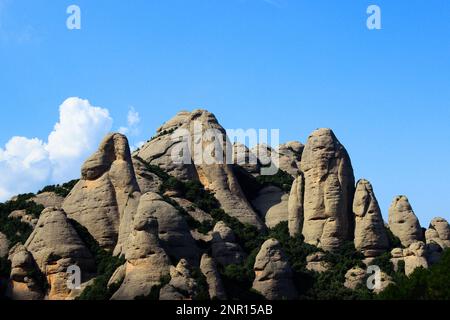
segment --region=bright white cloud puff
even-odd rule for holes
[[[0,148],[0,201],[6,200],[12,196],[21,193],[35,191],[47,184],[61,183],[71,179],[79,177],[80,168],[83,162],[97,147],[101,140],[111,129],[113,121],[107,109],[92,106],[88,100],[72,97],[63,102],[59,109],[59,121],[55,125],[46,142],[36,138],[16,137],[11,138],[4,148]]]

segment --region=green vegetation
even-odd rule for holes
[[[258,176],[256,179],[260,184],[264,186],[269,185],[273,185],[278,187],[286,192],[290,192],[294,181],[294,179],[291,175],[284,171],[280,169],[278,171],[276,175]]]
[[[388,237],[389,245],[391,249],[396,248],[404,248],[404,246],[402,244],[400,239],[392,233],[392,232],[389,228],[385,226],[385,229]]]
[[[11,247],[18,243],[25,243],[32,231],[32,227],[28,224],[23,222],[18,219],[8,217],[13,211],[20,210],[25,210],[27,214],[35,218],[39,217],[44,208],[42,205],[39,205],[29,199],[35,196],[34,194],[24,194],[16,197],[16,199],[4,203],[0,203],[0,232],[6,235],[6,236],[10,242],[10,247]]]
[[[195,297],[193,297],[193,300],[200,301],[206,301],[210,300],[209,289],[209,287],[206,278],[203,274],[199,268],[193,268],[191,271],[191,275],[194,280],[195,280],[197,284],[197,288]]]
[[[440,261],[429,269],[417,268],[409,277],[403,276],[395,279],[396,284],[392,285],[379,295],[377,298],[381,300],[450,300],[450,249],[447,249],[443,254]]]
[[[68,182],[61,185],[52,185],[44,187],[43,189],[38,192],[38,194],[41,194],[45,192],[53,192],[58,195],[64,198],[68,196],[70,192],[73,188],[78,182],[80,180],[76,179],[78,180],[72,180]]]
[[[79,300],[109,300],[115,292],[120,287],[121,283],[116,284],[108,288],[108,282],[118,267],[119,267],[125,263],[125,259],[122,257],[115,257],[109,252],[101,248],[96,240],[91,235],[86,228],[81,225],[74,220],[70,220],[70,222],[86,245],[90,252],[93,254],[97,268],[97,276],[92,285],[86,288],[78,299]]]

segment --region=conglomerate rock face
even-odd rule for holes
[[[353,206],[353,211],[355,215],[355,229],[354,238],[355,248],[363,253],[367,257],[373,257],[378,256],[387,251],[389,246],[389,242],[385,228],[384,223],[379,205],[374,193],[372,186],[367,180],[360,180],[357,184]]]
[[[152,214],[152,210],[146,210],[147,206],[145,196],[141,198],[141,202],[133,224],[133,230],[128,237],[125,259],[127,260],[124,266],[120,267],[113,276],[109,283],[111,284],[123,281],[120,287],[111,299],[116,300],[132,300],[138,297],[144,297],[149,295],[153,287],[159,285],[162,278],[170,273],[170,259],[161,245],[158,233],[158,221]],[[151,201],[151,198],[147,200]]]
[[[204,110],[196,110],[192,112],[181,112],[162,126],[158,131],[158,135],[134,154],[151,164],[159,166],[171,175],[182,180],[190,179],[200,181],[206,189],[213,192],[224,210],[230,215],[245,223],[253,225],[261,230],[265,229],[264,223],[252,208],[244,194],[233,171],[233,148],[227,137],[225,130],[220,125],[214,115]]]
[[[393,234],[399,238],[403,246],[406,247],[410,246],[411,244],[415,242],[424,240],[423,233],[419,221],[412,208],[407,197],[405,196],[398,196],[393,201],[389,210],[389,227]]]
[[[303,234],[307,243],[315,245],[328,251],[332,251],[340,247],[344,241],[352,239],[353,229],[353,218],[352,209],[355,181],[351,162],[347,152],[330,129],[320,129],[313,132],[309,137],[302,155],[301,168],[305,178]]]
[[[306,145],[294,141],[273,148],[261,143],[252,149],[238,143],[232,145],[214,115],[204,110],[181,112],[158,129],[157,135],[131,155],[127,138],[121,134],[108,134],[93,155],[83,164],[80,180],[65,199],[48,191],[30,199],[46,207],[39,217],[23,209],[13,209],[4,216],[16,224],[23,223],[31,234],[25,244],[16,243],[8,229],[0,229],[0,258],[10,260],[11,270],[8,281],[7,296],[15,300],[70,300],[77,296],[97,278],[98,252],[89,252],[90,240],[80,226],[84,227],[106,253],[125,260],[108,281],[108,289],[118,288],[112,295],[112,300],[128,300],[153,297],[158,289],[160,300],[191,300],[208,292],[211,299],[225,300],[234,294],[229,289],[230,275],[243,266],[247,267],[258,250],[253,270],[255,274],[253,289],[269,300],[295,299],[299,296],[289,259],[278,239],[271,238],[282,229],[267,232],[281,223],[287,223],[291,237],[304,237],[305,243],[315,246],[304,259],[306,270],[312,273],[325,273],[333,270],[332,256],[350,241],[365,258],[362,262],[369,266],[383,253],[391,251],[391,261],[397,271],[404,264],[407,276],[420,267],[426,268],[439,261],[443,251],[450,248],[450,226],[444,218],[434,218],[425,234],[406,196],[396,196],[389,211],[389,227],[386,227],[371,182],[361,179],[356,185],[351,162],[346,150],[330,129],[318,129],[309,136]],[[217,199],[225,213],[211,209],[209,200],[192,194],[192,190],[163,192],[169,180],[167,174],[185,182],[192,180],[199,182]],[[278,181],[259,180],[263,170],[274,163],[294,180],[289,194],[282,190]],[[366,270],[356,267],[346,272],[344,287],[356,290],[367,278]],[[82,272],[81,289],[71,289],[68,284],[69,267],[79,267]],[[380,287],[374,293],[382,292],[393,280],[382,271]],[[398,248],[391,248],[388,229],[402,241]],[[253,232],[255,226],[260,234],[248,240],[242,230]],[[252,239],[263,246],[251,252],[247,252]],[[297,248],[285,248],[289,254]],[[285,179],[286,175],[277,176],[273,179]]]
[[[433,219],[430,224],[429,228],[425,233],[427,245],[429,243],[434,243],[438,245],[443,249],[450,248],[450,226],[448,222],[443,218],[438,217]]]
[[[68,298],[71,293],[72,289],[67,287],[68,275],[68,268],[75,265],[82,270],[82,275],[87,275],[95,272],[95,265],[94,258],[78,235],[75,229],[69,222],[66,215],[62,210],[55,208],[47,208],[42,213],[35,229],[26,242],[25,247],[31,254],[42,274],[46,276],[50,287],[48,294],[49,299],[54,300],[63,300]]]
[[[102,247],[112,250],[116,245],[118,240],[119,226],[129,201],[139,190],[135,175],[127,138],[120,134],[110,134],[104,139],[99,148],[84,164],[81,171],[81,178],[64,202],[62,207],[68,216],[87,228]]]
[[[256,258],[254,269],[256,277],[252,287],[269,300],[295,299],[298,295],[297,291],[293,284],[293,274],[287,258],[282,250],[279,242],[274,239],[269,239],[263,244],[259,253]]]

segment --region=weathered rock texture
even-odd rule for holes
[[[38,221],[39,220],[32,215],[28,214],[26,210],[15,210],[8,215],[8,218],[13,219],[17,219],[24,223],[28,224],[29,225],[33,228],[35,227]]]
[[[355,248],[363,253],[367,257],[374,257],[380,255],[386,251],[389,246],[389,242],[385,228],[383,219],[379,205],[374,193],[372,186],[367,180],[360,180],[357,185],[354,198],[353,209],[355,216],[355,231],[354,238]]]
[[[330,129],[319,129],[310,136],[303,152],[301,163],[301,169],[305,177],[304,210],[304,220],[303,233],[306,242],[329,251],[337,249],[345,241],[351,239],[353,231],[353,220],[352,207],[355,182],[351,162],[346,150],[340,143]]]
[[[427,244],[434,243],[438,245],[443,249],[450,248],[450,225],[445,219],[441,218],[436,218],[431,221],[429,228],[425,233],[426,239]]]
[[[253,285],[253,289],[259,292],[268,300],[279,300],[286,299],[291,300],[297,298],[298,294],[293,282],[293,274],[287,258],[282,250],[279,242],[274,239],[270,239],[265,242],[256,258],[254,269],[256,277]]]
[[[262,230],[265,226],[259,217],[253,210],[245,197],[243,192],[233,171],[232,146],[228,140],[225,131],[220,125],[214,115],[204,110],[196,110],[191,113],[187,112],[182,112],[162,126],[158,131],[157,137],[147,143],[135,155],[151,164],[159,166],[172,175],[181,179],[192,179],[199,180],[206,189],[213,192],[223,208],[227,213],[245,223],[251,224]]]
[[[366,270],[359,267],[354,267],[347,272],[345,276],[345,281],[344,286],[349,289],[356,290],[359,286],[368,284],[364,282],[369,275],[368,275]],[[390,276],[381,271],[379,280],[380,280],[378,288],[376,285],[372,292],[376,293],[380,293],[386,289],[389,285],[394,284]],[[375,285],[376,283],[374,282],[371,284]]]
[[[259,192],[257,196],[252,202],[253,206],[260,214],[264,218],[267,228],[274,228],[280,223],[288,220],[288,206],[289,196],[279,188],[274,186],[269,186],[264,188]]]
[[[25,244],[26,249],[31,253],[36,263],[40,270],[46,277],[50,287],[49,291],[47,295],[50,300],[59,300],[68,298],[72,290],[66,286],[68,278],[67,270],[70,266],[77,265],[82,271],[82,275],[86,276],[95,272],[95,263],[91,254],[73,227],[69,222],[64,212],[56,208],[47,208],[42,213],[35,229]]]
[[[260,164],[258,159],[256,155],[251,152],[247,146],[241,143],[235,142],[233,145],[233,163],[243,168],[249,173],[253,175],[258,175],[260,172]]]
[[[9,246],[10,244],[8,238],[4,234],[0,232],[0,258],[3,258],[7,256],[9,251]]]
[[[172,257],[178,261],[182,258],[186,259],[191,264],[195,266],[199,266],[200,252],[192,236],[188,225],[185,219],[177,209],[167,202],[159,195],[155,193],[147,193],[140,198],[139,206],[137,211],[138,215],[144,215],[156,218],[159,226],[158,231],[162,246],[170,257]]]
[[[30,200],[35,202],[36,203],[41,205],[45,208],[52,207],[61,208],[63,203],[64,199],[63,197],[53,192],[44,192],[37,195],[31,199]]]
[[[182,259],[178,264],[177,267],[171,267],[170,272],[171,279],[170,283],[161,289],[160,294],[160,300],[167,300],[171,301],[176,300],[191,300],[197,295],[198,285],[195,279],[193,279],[191,272],[191,267],[186,260]]]
[[[215,226],[213,231],[212,248],[212,256],[220,265],[225,266],[233,264],[239,264],[243,263],[246,257],[244,252],[240,246],[240,245],[236,243],[236,239],[235,235],[231,229],[223,222],[218,222]]]
[[[81,171],[82,178],[77,184],[63,203],[63,208],[70,218],[75,220],[86,228],[103,248],[113,250],[117,243],[120,223],[129,201],[139,190],[134,171],[127,138],[120,134],[110,134],[104,139],[99,148],[84,164]]]
[[[132,160],[136,176],[137,182],[142,193],[153,192],[159,192],[160,188],[162,184],[162,180],[155,174],[150,171],[147,167],[145,163],[139,158],[133,157]]]
[[[133,229],[128,238],[125,258],[127,260],[126,264],[118,269],[110,280],[110,285],[119,282],[123,280],[122,284],[112,298],[114,300],[132,300],[138,297],[144,297],[149,295],[153,287],[159,285],[162,278],[168,275],[170,270],[170,261],[168,256],[162,247],[158,235],[158,223],[151,210],[146,210],[150,207],[144,202],[152,200],[144,195],[141,199],[138,211],[134,220]]]
[[[289,197],[288,204],[288,218],[289,232],[292,237],[294,237],[302,233],[303,226],[304,220],[304,194],[305,188],[304,177],[302,172],[300,172],[298,177],[294,180]]]
[[[44,294],[38,280],[33,275],[35,275],[37,267],[32,255],[26,249],[22,244],[17,244],[10,250],[8,259],[11,261],[11,272],[9,285],[6,296],[13,300],[40,300],[44,298]]]
[[[306,259],[307,263],[306,269],[313,272],[322,273],[326,272],[331,268],[331,264],[330,263],[326,261],[324,252],[318,252],[308,256]]]
[[[296,141],[292,141],[280,145],[275,148],[270,147],[266,144],[260,144],[252,148],[251,152],[257,157],[261,167],[262,166],[267,167],[272,165],[286,172],[295,178],[299,174],[301,158],[303,153],[304,147],[301,143]]]
[[[389,210],[389,227],[393,234],[399,238],[401,242],[404,247],[409,247],[413,243],[417,241],[424,241],[423,234],[419,221],[416,216],[406,196],[397,196],[394,200]]]
[[[415,269],[421,267],[428,268],[429,266],[427,259],[426,244],[418,241],[411,243],[409,247],[405,249],[397,248],[391,251],[392,258],[391,261],[394,265],[395,270],[398,271],[398,266],[400,261],[404,261],[405,269],[405,274],[408,276],[413,273]]]
[[[363,269],[359,267],[354,267],[347,272],[345,276],[345,281],[344,286],[349,289],[353,290],[357,289],[357,287],[363,284],[366,277],[366,270]]]
[[[214,261],[211,257],[204,253],[201,260],[200,268],[205,277],[208,284],[210,298],[214,300],[226,300],[227,296],[222,282],[221,278]]]

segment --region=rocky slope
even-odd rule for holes
[[[204,110],[181,112],[158,129],[156,136],[131,154],[127,138],[120,134],[110,134],[103,140],[98,149],[82,166],[80,179],[66,196],[50,188],[36,196],[20,196],[0,206],[0,294],[16,300],[61,300],[97,298],[119,300],[143,299],[180,300],[203,299],[328,299],[349,297],[365,285],[368,265],[381,265],[381,286],[367,294],[381,293],[401,275],[411,276],[418,267],[427,268],[439,262],[445,250],[450,247],[450,226],[444,218],[435,218],[427,230],[422,229],[406,196],[396,196],[389,211],[389,224],[385,223],[371,183],[363,178],[356,185],[350,157],[331,129],[319,129],[313,132],[304,145],[299,142],[290,142],[275,148],[259,145],[252,149],[238,144],[232,145],[214,115]],[[67,269],[72,266],[80,267],[80,288],[70,288]],[[261,175],[263,166],[269,165],[273,159],[280,169],[276,175],[268,177]],[[207,159],[222,155],[222,163],[210,163]],[[334,295],[323,292],[327,286],[338,293]]]

